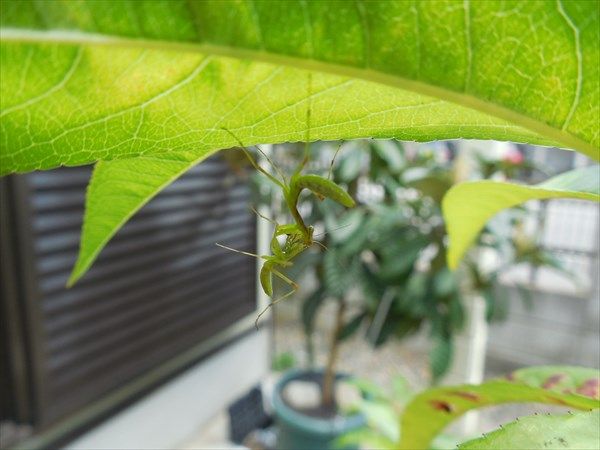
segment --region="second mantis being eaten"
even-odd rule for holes
[[[254,210],[255,214],[274,224],[274,230],[270,243],[271,255],[258,255],[234,249],[221,244],[216,245],[226,249],[264,260],[259,277],[261,286],[266,295],[273,299],[268,306],[260,312],[255,322],[257,329],[259,319],[270,307],[294,294],[298,288],[298,284],[282,273],[282,269],[289,267],[293,264],[292,260],[315,243],[321,244],[313,239],[314,227],[306,225],[298,209],[298,203],[301,192],[306,188],[321,200],[328,198],[335,201],[348,208],[356,206],[354,200],[344,189],[329,179],[315,174],[302,174],[302,171],[309,159],[309,149],[308,138],[305,144],[305,156],[289,179],[278,169],[270,158],[257,146],[258,151],[265,157],[281,179],[278,179],[258,164],[244,145],[230,130],[222,128],[236,140],[253,167],[282,189],[282,195],[295,222],[281,225]],[[273,298],[273,274],[291,287],[290,291],[277,299]],[[286,236],[282,246],[278,239],[281,236]],[[335,154],[331,164],[332,168],[335,158]],[[340,151],[341,145],[336,152]]]

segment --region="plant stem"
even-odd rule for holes
[[[335,406],[334,384],[335,380],[335,372],[334,367],[337,359],[339,347],[339,336],[343,327],[343,319],[346,305],[343,297],[338,303],[335,326],[331,338],[331,344],[326,367],[323,378],[322,401],[322,405],[325,407],[330,407]]]
[[[305,335],[306,341],[307,363],[309,369],[313,369],[315,365],[314,346],[314,344],[312,332],[306,332]]]

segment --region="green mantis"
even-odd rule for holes
[[[255,323],[256,327],[260,318],[270,307],[294,294],[298,290],[299,285],[285,275],[281,270],[293,265],[292,260],[307,249],[314,243],[320,244],[313,240],[314,227],[306,225],[298,209],[298,203],[301,192],[306,188],[320,199],[329,198],[348,208],[353,207],[355,203],[351,196],[341,187],[329,179],[313,174],[302,174],[302,170],[308,161],[309,147],[307,141],[304,158],[288,180],[265,153],[257,147],[258,151],[263,155],[274,169],[279,178],[275,177],[257,163],[243,144],[230,130],[222,128],[237,141],[254,168],[265,176],[281,189],[285,202],[295,222],[281,225],[255,211],[256,214],[274,224],[275,228],[270,243],[271,255],[258,255],[237,250],[218,244],[222,248],[265,260],[260,271],[260,280],[261,286],[266,295],[273,298],[273,274],[291,287],[290,291],[272,302],[257,316]],[[282,245],[277,238],[282,236],[286,236]]]

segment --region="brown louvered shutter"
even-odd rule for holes
[[[168,187],[133,217],[107,246],[88,274],[73,289],[66,289],[65,284],[76,257],[83,212],[85,188],[91,172],[89,167],[67,168],[15,177],[7,180],[9,203],[2,213],[10,215],[12,239],[2,245],[11,246],[18,279],[16,292],[12,293],[25,308],[24,330],[30,360],[34,420],[41,429],[73,413],[205,340],[254,311],[256,307],[256,260],[218,248],[214,243],[221,242],[241,250],[255,252],[256,220],[248,208],[250,193],[248,185],[233,174],[222,159],[214,157],[199,165]]]

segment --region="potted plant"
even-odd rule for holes
[[[490,270],[479,267],[474,258],[468,258],[467,271],[451,272],[446,265],[445,242],[447,235],[441,213],[441,199],[456,181],[453,160],[436,158],[426,147],[410,153],[399,142],[363,141],[352,145],[342,151],[332,171],[333,179],[347,187],[358,205],[350,211],[329,202],[321,202],[311,196],[305,199],[302,206],[307,213],[307,220],[319,226],[321,244],[326,250],[315,249],[299,256],[288,273],[295,279],[310,273],[312,287],[302,300],[301,315],[309,364],[305,371],[295,370],[284,375],[275,392],[275,408],[280,421],[282,447],[298,448],[320,435],[321,447],[334,440],[336,434],[358,424],[354,419],[347,423],[339,417],[334,385],[342,377],[335,368],[341,344],[358,330],[366,328],[365,338],[376,347],[391,337],[403,339],[428,325],[431,338],[430,367],[432,381],[437,382],[447,371],[452,360],[453,336],[461,329],[464,319],[463,305],[465,293],[483,296],[487,301],[488,319],[501,317],[496,306],[495,280],[503,270],[525,261],[537,265],[562,266],[537,244],[520,234],[504,234],[489,227],[476,243],[478,247],[492,248],[501,263]],[[325,301],[335,304],[324,368],[315,368],[314,334],[316,317]],[[294,411],[290,401],[284,401],[284,391],[288,385],[299,380],[316,384],[321,394],[320,402],[309,410]],[[523,161],[510,165],[511,174],[528,167],[530,163]],[[359,186],[381,187],[374,195],[361,193]],[[523,221],[526,211],[511,213],[511,222]],[[292,150],[285,153],[288,164],[293,165]],[[494,162],[486,161],[487,171]],[[504,173],[499,163],[496,172]],[[327,155],[327,150],[322,148],[319,153]],[[269,196],[262,201],[273,202]]]

